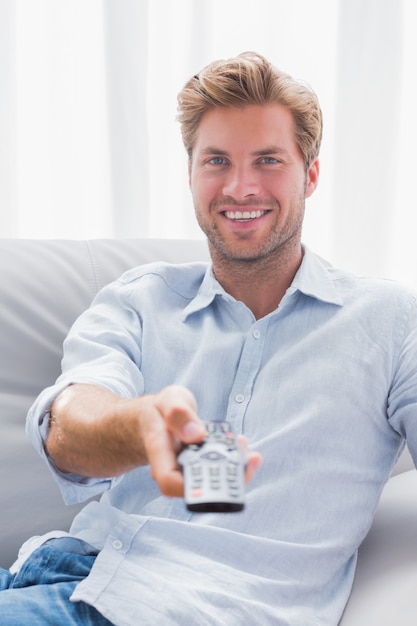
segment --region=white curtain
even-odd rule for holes
[[[319,188],[308,202],[303,241],[334,263],[364,274],[380,274],[417,287],[416,204],[414,193],[416,131],[415,114],[417,63],[417,2],[411,0],[217,0],[0,0],[0,237],[202,237],[195,221],[187,185],[186,158],[175,117],[177,93],[189,76],[214,59],[232,56],[244,50],[255,50],[265,55],[276,65],[311,84],[320,97],[325,119]]]

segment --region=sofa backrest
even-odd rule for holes
[[[21,428],[26,411],[40,390],[54,381],[60,370],[62,342],[72,322],[89,305],[96,294],[104,285],[115,279],[128,268],[157,260],[180,262],[207,258],[206,244],[202,241],[133,240],[0,240],[0,418],[2,426],[6,420],[11,428]]]

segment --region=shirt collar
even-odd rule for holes
[[[334,280],[332,266],[326,261],[319,256],[310,251],[309,248],[303,245],[303,259],[299,269],[296,274],[291,285],[286,294],[290,294],[298,291],[306,295],[331,304],[342,306],[343,302]]]
[[[230,295],[225,291],[215,278],[211,261],[207,267],[206,271],[199,289],[196,296],[193,299],[185,308],[183,314],[183,322],[190,315],[209,306],[217,295],[221,295],[228,299],[232,299]]]
[[[306,246],[303,245],[303,260],[288,290],[286,295],[290,295],[298,291],[310,297],[332,304],[342,306],[343,302],[331,274],[331,265],[323,259],[309,250]],[[183,314],[183,322],[190,315],[207,307],[211,304],[218,294],[227,300],[234,300],[232,296],[225,291],[215,277],[211,263],[209,263],[197,294],[193,299],[185,308]]]

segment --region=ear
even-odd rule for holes
[[[306,178],[305,197],[307,198],[311,196],[315,190],[318,184],[320,166],[319,168],[319,160],[315,159],[308,169]]]
[[[192,165],[192,161],[191,157],[189,157],[188,162],[188,183],[190,190],[191,188],[191,183]]]

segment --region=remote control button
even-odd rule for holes
[[[202,454],[200,458],[215,461],[216,461],[227,458],[222,454],[215,451],[211,451],[204,454]]]

